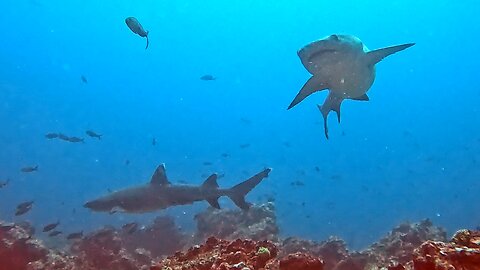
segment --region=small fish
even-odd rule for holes
[[[55,230],[55,231],[50,232],[48,235],[50,237],[58,236],[59,235],[63,233],[60,231]]]
[[[0,226],[0,229],[3,230],[8,231],[14,228],[15,226],[15,224],[13,223],[9,223],[5,224],[1,224]]]
[[[226,158],[230,157],[230,154],[226,153],[223,153],[222,152],[221,157]]]
[[[28,201],[19,204],[16,209],[15,216],[19,216],[24,214],[31,210],[31,209],[33,205],[34,201]]]
[[[314,168],[316,172],[320,172],[320,168],[318,166],[314,166],[316,167]]]
[[[56,228],[60,223],[58,220],[56,223],[52,223],[45,226],[44,227],[42,231],[44,232],[48,232]]]
[[[155,146],[156,144],[156,138],[153,138],[152,141],[152,145]]]
[[[131,234],[135,232],[136,230],[137,232],[138,227],[138,223],[134,222],[130,223],[128,223],[122,226],[122,228],[126,233]]]
[[[81,239],[83,236],[83,231],[81,231],[79,232],[71,233],[67,235],[66,239],[68,240],[72,240]]]
[[[0,183],[0,189],[4,188],[5,187],[10,183],[10,179],[6,179],[8,180],[2,181]]]
[[[48,133],[44,136],[48,139],[53,139],[58,138],[59,135],[56,133]]]
[[[149,31],[145,31],[144,29],[138,20],[134,17],[129,17],[125,19],[125,22],[131,31],[141,37],[146,37],[146,45],[145,49],[147,49],[149,45],[149,39],[148,37]]]
[[[208,161],[207,161],[203,162],[204,167],[205,166],[209,166],[214,164],[213,163]]]
[[[292,187],[293,186],[304,186],[305,185],[302,181],[298,180],[296,181],[294,181],[290,183]]]
[[[240,148],[244,149],[250,147],[250,143],[245,143],[247,144],[242,144],[241,143]]]
[[[66,140],[69,142],[76,143],[84,143],[84,139],[82,138],[74,137],[70,137]]]
[[[212,75],[208,74],[206,75],[204,75],[200,77],[201,80],[208,81],[212,81],[218,79]]]
[[[130,163],[130,161],[129,160],[125,160],[125,164],[127,167]]]
[[[66,141],[70,140],[69,139],[69,137],[61,133],[57,134],[59,139]]]
[[[283,145],[288,148],[292,147],[291,146],[291,143],[287,141],[288,142],[284,142]]]
[[[81,76],[81,80],[84,84],[88,84],[88,82],[87,78],[83,75]]]
[[[97,138],[97,139],[101,140],[101,137],[104,135],[98,134],[96,132],[89,130],[88,131],[87,129],[86,134],[89,136],[93,138]]]
[[[341,180],[342,178],[342,176],[337,174],[333,175],[331,175],[330,178],[332,180]]]
[[[38,165],[34,166],[30,166],[22,168],[21,167],[21,172],[28,173],[29,173],[33,172],[38,171]]]

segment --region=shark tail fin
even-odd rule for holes
[[[247,210],[250,208],[250,204],[245,201],[245,196],[256,186],[265,178],[269,176],[268,175],[272,170],[271,168],[267,168],[253,176],[245,181],[230,188],[227,195],[237,206],[243,210]]]
[[[386,57],[397,52],[404,50],[416,44],[414,43],[407,43],[409,44],[405,44],[394,46],[384,48],[371,51],[367,53],[367,57],[369,58],[369,62],[372,66],[379,62]]]
[[[341,103],[343,99],[336,96],[331,93],[327,96],[327,97],[323,105],[322,106],[318,105],[317,105],[322,114],[324,121],[324,130],[326,138],[329,139],[327,122],[327,118],[330,111],[335,111],[337,115],[338,122],[340,123],[340,109]]]
[[[149,36],[148,38],[149,31],[147,31],[146,34],[146,45],[145,50],[148,49],[149,43]]]
[[[327,89],[327,88],[326,84],[322,82],[320,76],[312,76],[304,85],[298,93],[287,109],[287,110],[290,109],[302,101],[307,97],[315,92]]]

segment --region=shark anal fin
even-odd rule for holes
[[[210,198],[206,199],[207,201],[213,208],[220,209],[220,206],[218,201],[218,197],[214,197],[216,198]]]
[[[216,173],[211,175],[203,182],[202,187],[207,188],[218,188],[219,186],[217,182],[218,175]]]
[[[367,53],[368,61],[372,66],[379,62],[386,57],[397,52],[404,50],[416,44],[414,43],[407,43],[409,44],[405,44],[394,46],[384,48],[371,51]]]
[[[322,78],[319,76],[312,76],[304,85],[291,103],[288,108],[289,109],[290,109],[302,101],[307,97],[312,94],[318,91],[324,90],[328,88],[326,84],[322,82]]]
[[[166,174],[165,165],[164,163],[163,163],[158,166],[153,175],[150,182],[151,184],[164,185],[169,185],[170,183],[167,178]]]
[[[247,210],[250,208],[250,204],[245,201],[245,196],[257,185],[265,178],[268,176],[272,169],[271,168],[267,168],[253,176],[245,181],[241,183],[236,185],[228,190],[227,196],[240,208],[243,210]]]
[[[369,96],[368,98],[367,94],[365,94],[363,95],[358,97],[352,98],[351,98],[352,100],[363,101],[369,101]]]
[[[338,122],[340,123],[340,115],[341,117],[340,110],[341,104],[343,100],[343,98],[338,97],[334,95],[330,92],[323,105],[317,105],[319,109],[322,114],[324,121],[324,129],[326,138],[329,139],[328,130],[327,120],[329,112],[331,111],[335,111],[337,115]]]

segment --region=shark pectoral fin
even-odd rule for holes
[[[213,208],[220,209],[220,206],[218,201],[218,197],[214,198],[211,198],[207,199],[207,201]]]
[[[363,95],[358,97],[352,98],[351,98],[352,100],[363,101],[369,101],[369,97],[365,94]]]
[[[149,44],[149,40],[148,35],[149,32],[147,30],[146,35],[146,45],[145,50],[148,49]]]
[[[368,61],[372,66],[379,62],[386,57],[397,52],[404,50],[416,44],[414,43],[407,43],[409,44],[404,44],[390,47],[374,50],[367,53]]]
[[[170,183],[167,178],[166,174],[165,165],[164,163],[163,163],[158,166],[153,175],[150,182],[151,184],[162,185],[169,185]]]
[[[327,97],[323,105],[322,106],[318,105],[317,105],[324,119],[324,129],[326,138],[329,139],[328,131],[327,118],[330,111],[335,111],[337,115],[338,122],[340,123],[340,109],[341,103],[343,100],[343,98],[338,97],[331,93],[327,96]]]
[[[327,89],[327,85],[323,82],[320,76],[312,76],[304,85],[291,103],[287,109],[287,110],[293,107],[299,103],[307,97],[315,92]]]
[[[207,188],[215,188],[215,189],[219,187],[218,183],[217,182],[218,176],[216,173],[211,175],[203,182],[202,187]]]

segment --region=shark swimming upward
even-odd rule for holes
[[[217,179],[217,174],[213,174],[207,178],[201,186],[179,185],[172,185],[167,178],[164,164],[160,164],[154,173],[149,183],[143,186],[133,187],[117,191],[84,204],[85,207],[95,211],[115,213],[114,212],[140,213],[153,211],[167,208],[172,206],[181,205],[192,204],[193,202],[205,200],[213,207],[219,209],[218,197],[227,196],[240,208],[244,210],[249,209],[250,204],[245,201],[245,196],[266,177],[270,174],[271,169],[267,168],[241,183],[227,189],[218,188]]]
[[[323,115],[325,135],[328,140],[327,117],[330,111],[335,111],[339,122],[340,122],[340,107],[343,100],[348,99],[363,101],[368,101],[369,99],[366,93],[374,82],[375,76],[375,65],[387,56],[411,47],[415,43],[411,43],[369,51],[357,37],[349,35],[332,35],[328,37],[309,44],[298,51],[298,55],[303,65],[312,76],[304,85],[289,106],[288,109],[292,108],[314,92],[325,90],[329,89],[329,93],[322,106],[317,105]]]

